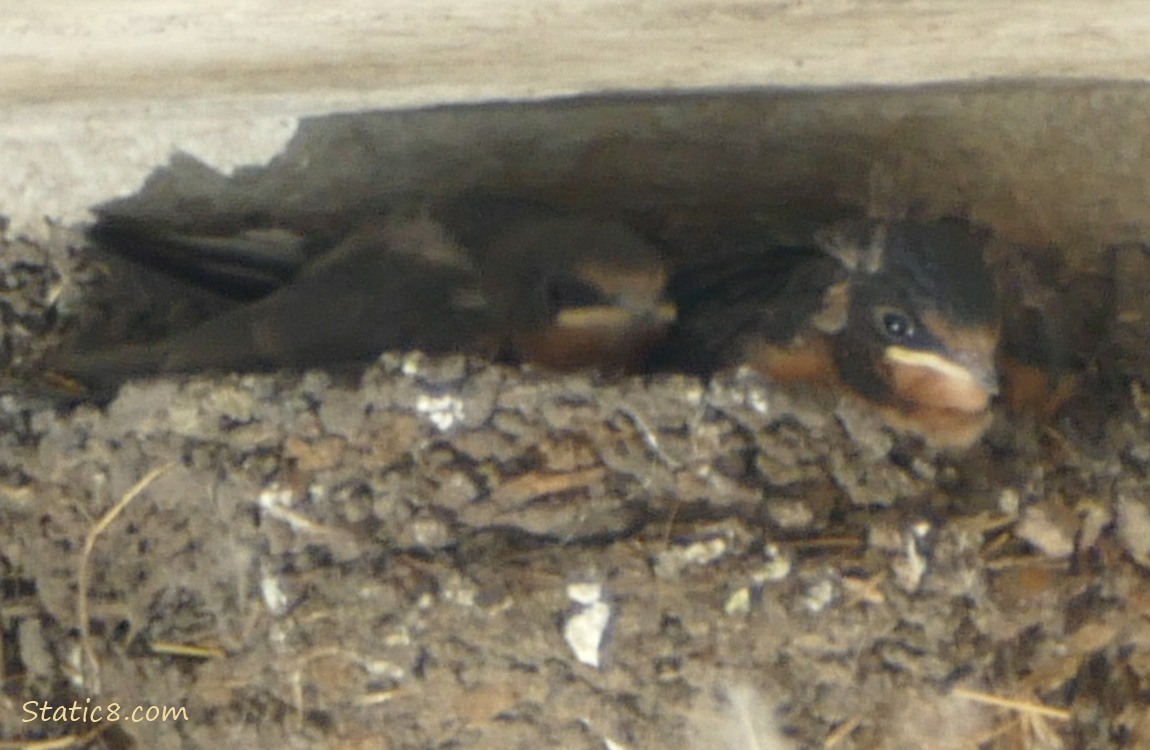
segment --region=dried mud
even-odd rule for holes
[[[1126,412],[1111,409],[1081,430],[1068,423],[1039,426],[1002,416],[979,447],[959,456],[941,454],[884,430],[866,409],[816,393],[784,392],[743,371],[715,378],[561,376],[461,359],[389,353],[359,379],[322,374],[167,378],[128,384],[109,405],[59,409],[24,393],[0,396],[0,747],[565,748],[1134,748],[1150,746],[1150,488],[1150,407],[1134,379]],[[77,237],[63,232],[43,249],[12,242],[3,250],[4,357],[11,365],[33,360],[84,307],[88,287],[102,272],[73,250]],[[121,721],[64,720],[30,714],[74,702],[82,708],[121,706]],[[183,707],[187,717],[133,721],[134,706]]]

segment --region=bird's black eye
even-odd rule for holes
[[[602,294],[598,288],[591,283],[578,278],[566,277],[557,277],[547,281],[545,286],[546,302],[548,309],[553,313],[568,309],[593,305],[602,302]]]
[[[904,340],[913,336],[915,332],[915,324],[909,316],[901,311],[893,308],[882,307],[875,310],[875,317],[881,331],[892,340]]]

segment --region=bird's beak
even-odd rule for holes
[[[559,312],[555,321],[557,326],[567,329],[599,329],[662,328],[670,325],[677,319],[677,309],[674,304],[661,300],[655,303],[642,303],[624,299],[615,304],[592,305],[566,309]]]
[[[592,366],[604,371],[618,370],[631,371],[640,366],[644,359],[664,336],[677,314],[675,306],[661,301],[631,306],[622,301],[614,304],[609,303],[568,308],[559,312],[553,320],[550,332],[543,336],[521,336],[517,346],[525,359],[557,370],[569,370]]]
[[[994,348],[978,346],[945,353],[891,346],[884,351],[884,359],[892,369],[895,389],[915,401],[964,412],[975,413],[985,410],[999,391],[997,368],[994,359]]]

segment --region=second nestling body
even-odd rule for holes
[[[635,369],[673,321],[676,312],[664,295],[668,272],[657,249],[623,223],[591,217],[561,214],[532,203],[498,198],[471,197],[437,205],[398,210],[361,226],[332,248],[306,263],[288,283],[261,298],[163,340],[89,352],[64,351],[48,364],[49,370],[96,392],[111,390],[128,378],[165,373],[212,371],[252,371],[368,364],[386,350],[420,349],[430,353],[470,353],[564,369],[595,366],[607,369]],[[128,224],[111,233],[136,248],[148,248],[150,227]],[[181,236],[182,252],[195,253],[197,241]],[[220,238],[203,238],[213,246],[212,262],[218,264]],[[151,242],[163,244],[163,234]]]
[[[289,274],[275,268],[272,281],[243,267],[244,244],[229,246],[226,238],[172,238],[140,225],[97,224],[108,244],[118,241],[142,254],[161,253],[232,281],[273,287],[264,297],[159,341],[88,352],[66,351],[47,364],[48,370],[100,396],[131,377],[176,372],[276,370],[368,364],[385,351],[418,349],[431,353],[466,353],[566,370],[591,367],[611,371],[681,371],[705,374],[746,363],[779,383],[814,382],[842,389],[874,405],[887,423],[943,446],[960,447],[974,442],[989,424],[991,402],[997,392],[995,354],[999,339],[999,314],[994,282],[982,256],[983,236],[962,220],[851,222],[820,232],[812,246],[778,247],[763,237],[710,237],[668,283],[668,268],[658,249],[622,222],[562,213],[525,201],[473,195],[440,204],[397,210],[363,225]]]
[[[934,221],[850,222],[818,233],[815,247],[774,247],[754,236],[731,240],[730,248],[676,274],[670,293],[679,305],[680,320],[657,357],[664,368],[703,372],[746,363],[778,382],[816,382],[843,389],[875,406],[886,421],[897,429],[917,433],[941,447],[967,447],[981,436],[991,420],[991,403],[999,388],[995,353],[1000,339],[999,303],[993,278],[983,258],[984,237],[966,222],[954,218]]]

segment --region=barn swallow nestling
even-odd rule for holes
[[[307,261],[293,275],[284,263],[299,247],[284,255],[258,244],[256,257],[273,261],[241,278],[275,288],[265,296],[163,340],[86,353],[65,352],[46,365],[50,374],[105,393],[128,378],[159,373],[296,369],[368,364],[386,350],[418,349],[431,353],[469,353],[562,369],[597,367],[610,370],[637,367],[674,318],[676,312],[665,296],[667,273],[657,248],[623,224],[596,218],[562,214],[529,202],[471,196],[427,208],[399,209],[354,231],[335,247]],[[206,255],[214,275],[252,253],[250,243],[228,257],[219,238],[213,238]],[[196,249],[186,244],[171,252],[180,264],[179,253]],[[147,239],[136,237],[137,253]],[[275,289],[277,273],[286,279]]]
[[[684,268],[671,283],[671,295],[678,305],[680,318],[659,356],[661,366],[705,372],[737,364],[749,364],[778,382],[820,382],[842,387],[877,406],[885,420],[897,429],[917,433],[940,447],[964,447],[974,442],[990,423],[990,404],[998,389],[995,357],[1000,328],[996,285],[981,255],[984,241],[968,223],[954,218],[934,221],[850,222],[816,234],[816,247],[771,247],[760,239],[709,259],[694,268]]]

